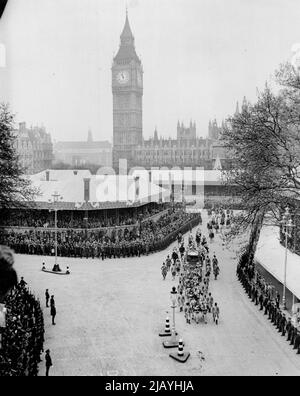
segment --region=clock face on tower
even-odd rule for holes
[[[116,77],[119,84],[126,84],[129,80],[129,72],[127,71],[120,71],[117,75]]]

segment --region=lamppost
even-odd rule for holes
[[[55,265],[57,265],[57,214],[58,210],[57,203],[60,202],[58,201],[63,199],[63,198],[56,190],[52,195],[52,201],[50,198],[49,202],[53,203],[53,208],[55,215],[55,226],[54,224],[55,230]]]
[[[291,237],[291,231],[294,226],[290,217],[289,207],[286,207],[285,212],[283,216],[282,222],[281,222],[283,226],[283,233],[285,236],[285,252],[284,269],[284,273],[283,292],[282,303],[283,309],[286,309],[286,288],[287,268],[287,261],[288,241],[288,237]]]
[[[7,309],[4,303],[0,303],[0,351],[2,348],[2,335],[5,329],[6,325],[6,317]]]
[[[141,213],[140,212],[138,219],[139,234],[140,235],[141,235],[142,223],[142,217],[143,217]]]
[[[176,338],[176,334],[175,321],[175,310],[177,306],[176,304],[177,300],[177,294],[176,287],[173,286],[170,294],[171,302],[172,303],[171,307],[173,311],[173,320],[171,332],[171,340],[169,341],[165,341],[163,344],[165,348],[169,348],[176,347],[178,346],[178,342]]]
[[[177,300],[176,296],[177,298],[177,292],[175,286],[174,287],[173,285],[172,290],[170,294],[171,301],[172,303],[171,307],[173,310],[173,325],[175,331],[175,309],[177,305],[176,304]]]

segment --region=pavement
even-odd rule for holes
[[[164,282],[160,270],[162,263],[175,244],[171,245],[167,250],[147,256],[121,259],[93,260],[60,258],[59,263],[62,268],[70,266],[71,276],[61,276],[42,272],[41,268],[43,260],[49,268],[53,265],[53,258],[45,257],[16,255],[16,265],[19,276],[23,276],[45,308],[44,294],[46,287],[55,297],[57,311],[56,326],[52,326],[49,309],[44,308],[45,322],[45,349],[50,348],[53,364],[50,375],[64,376],[69,375],[156,376],[231,375],[244,376],[265,375],[300,376],[300,358],[290,346],[246,295],[235,275],[237,259],[233,253],[222,245],[221,239],[216,234],[215,241],[210,244],[210,253],[215,252],[219,260],[221,272],[217,281],[211,280],[210,291],[220,307],[220,322],[217,327],[209,317],[208,324],[186,324],[182,313],[176,312],[176,329],[185,342],[185,348],[191,355],[186,364],[179,363],[169,357],[170,350],[164,349],[162,345],[163,339],[157,335],[164,327],[165,318],[168,310],[171,319],[170,292],[173,285],[177,285],[177,281],[173,282],[169,273]],[[45,375],[44,360],[40,367],[40,375]],[[206,220],[204,216],[203,223],[205,228]]]

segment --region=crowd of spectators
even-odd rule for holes
[[[38,373],[38,366],[43,349],[44,337],[44,327],[43,314],[39,303],[26,286],[25,280],[21,279],[17,286],[8,293],[3,302],[5,309],[5,327],[1,327],[0,358],[0,376],[36,376]]]
[[[286,312],[280,305],[280,296],[278,292],[275,292],[274,287],[267,282],[262,275],[257,272],[253,263],[248,263],[247,256],[246,253],[241,256],[237,269],[237,275],[246,292],[251,299],[268,318],[271,322],[293,347],[293,349],[296,349],[298,354],[300,354],[300,338],[299,323],[292,322],[292,318],[287,316]]]
[[[235,197],[227,196],[214,197],[210,196],[211,197],[205,197],[204,202],[204,208],[210,210],[208,209],[212,209],[215,207],[219,207],[221,204],[223,208],[224,208],[232,210],[242,210],[244,206],[242,201],[239,199]]]
[[[86,211],[58,211],[58,217],[57,224],[58,228],[99,228],[119,226],[134,225],[140,220],[145,220],[150,217],[155,215],[167,208],[165,204],[155,204],[135,208],[137,209],[119,209],[117,214],[116,210],[106,210],[108,211],[98,210],[88,211],[88,216],[86,217]],[[5,213],[1,213],[1,226],[14,227],[41,228],[52,228],[55,226],[54,219],[54,214],[48,210],[35,210],[15,209]]]
[[[111,232],[103,230],[77,230],[71,229],[57,232],[58,245],[57,246],[58,255],[66,257],[106,258],[117,257],[138,256],[162,249],[174,240],[181,227],[186,226],[192,221],[198,221],[202,218],[199,213],[187,213],[182,209],[175,209],[177,210],[170,209],[155,221],[151,219],[144,221],[130,229],[115,229]],[[24,231],[4,230],[0,236],[0,241],[8,245],[17,253],[26,254],[49,255],[53,255],[55,251],[55,232],[47,230],[37,231],[32,230],[28,231]]]

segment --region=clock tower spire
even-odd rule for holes
[[[142,107],[143,85],[143,71],[141,61],[136,53],[134,39],[130,25],[127,10],[126,11],[126,17],[124,26],[120,38],[120,45],[117,53],[113,60],[112,71],[113,114],[113,168],[119,172],[119,159],[126,159],[128,171],[134,164],[134,157],[133,152],[137,145],[141,145],[143,140],[142,127]]]

